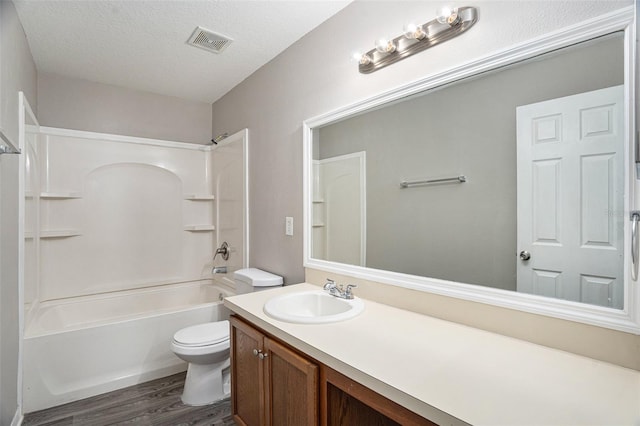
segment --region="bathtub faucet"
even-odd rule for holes
[[[227,267],[225,266],[214,266],[212,270],[212,274],[226,274],[227,272]]]

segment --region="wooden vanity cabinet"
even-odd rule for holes
[[[355,381],[322,364],[321,369],[321,400],[322,426],[347,426],[356,425],[379,426],[437,426],[436,424],[403,407]]]
[[[230,320],[231,324],[231,360],[232,412],[237,424],[251,426],[314,426],[318,424],[319,415],[318,411],[319,369],[317,364],[280,343],[268,337],[252,326],[233,315]]]

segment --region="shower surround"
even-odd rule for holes
[[[187,366],[170,352],[171,335],[180,328],[202,322],[224,319],[227,314],[220,305],[221,298],[234,292],[232,281],[221,275],[211,276],[213,252],[224,240],[232,246],[232,257],[224,264],[230,272],[246,265],[246,213],[246,131],[234,135],[218,147],[32,126],[26,138],[25,197],[25,250],[23,372],[23,410],[29,412],[68,402],[183,370]]]

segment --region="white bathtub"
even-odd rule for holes
[[[205,280],[166,285],[151,288],[42,303],[30,314],[25,330],[23,368],[23,411],[27,413],[62,404],[183,371],[188,366],[171,352],[170,345],[174,332],[186,326],[228,318],[229,312],[222,305],[221,298],[234,294],[233,282],[225,278],[217,278],[217,281]]]

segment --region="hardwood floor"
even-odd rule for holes
[[[25,415],[23,426],[55,426],[80,425],[85,426],[130,425],[176,426],[188,425],[199,426],[235,426],[231,413],[230,399],[226,399],[211,405],[196,407],[185,406],[180,399],[184,383],[185,373],[180,373],[175,375],[129,387],[93,397]]]

